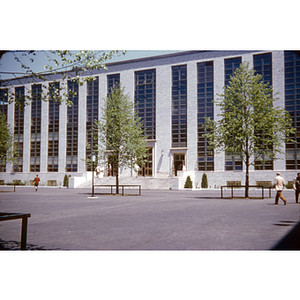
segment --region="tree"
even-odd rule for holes
[[[217,104],[221,107],[220,119],[216,121],[207,119],[204,125],[206,128],[207,132],[204,136],[208,139],[209,147],[218,151],[224,151],[229,154],[239,156],[246,166],[245,191],[245,197],[249,197],[249,166],[254,164],[258,161],[262,162],[271,161],[278,159],[278,154],[284,153],[282,148],[282,144],[292,140],[288,138],[294,133],[294,128],[291,127],[291,119],[289,114],[286,110],[279,107],[275,107],[274,102],[279,98],[273,98],[273,88],[268,84],[263,83],[261,74],[255,74],[254,69],[249,69],[249,63],[243,63],[235,72],[228,85],[224,89],[224,94],[218,96],[222,97]]]
[[[107,69],[105,62],[120,53],[125,54],[125,51],[111,50],[113,51],[90,51],[86,50],[76,51],[61,50],[49,51],[20,51],[6,51],[13,54],[15,59],[20,65],[23,72],[12,72],[10,73],[16,77],[22,75],[28,77],[28,82],[35,83],[42,83],[47,81],[54,82],[61,82],[58,86],[52,85],[50,90],[49,85],[43,85],[43,92],[40,96],[43,101],[48,101],[51,92],[51,98],[55,101],[62,103],[64,102],[70,106],[73,104],[69,99],[69,97],[74,95],[68,91],[66,82],[69,80],[75,80],[78,84],[83,85],[84,82],[93,80],[95,78],[89,72],[94,70]],[[19,98],[15,96],[14,89],[9,89],[10,85],[10,80],[0,81],[0,88],[5,88],[7,94],[8,102],[11,103],[15,100],[23,109],[25,104],[29,104],[32,99],[31,93],[26,93],[24,97]],[[44,66],[44,71],[34,71],[33,65],[37,56],[41,56],[42,55],[48,60],[48,64]],[[24,86],[24,83],[18,79],[20,84]],[[1,55],[6,54],[2,50]]]
[[[102,108],[100,120],[95,123],[95,133],[94,140],[99,141],[94,150],[97,155],[98,161],[105,160],[105,154],[110,153],[111,157],[110,161],[115,169],[116,173],[116,193],[119,194],[119,172],[121,167],[127,167],[131,168],[136,165],[143,167],[146,161],[146,144],[141,120],[135,111],[134,103],[129,95],[124,93],[124,88],[119,87],[115,87],[107,97],[105,102]]]
[[[13,146],[13,141],[14,139],[12,131],[7,123],[5,115],[3,115],[0,111],[0,164],[2,165],[6,165],[7,161],[9,161],[13,162],[15,158],[16,154],[16,152]]]

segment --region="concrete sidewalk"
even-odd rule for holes
[[[287,200],[286,207],[280,199],[279,205],[274,205],[275,192],[272,192],[272,198],[264,199],[221,199],[219,190],[174,191],[164,190],[143,190],[141,196],[121,196],[99,195],[97,199],[88,198],[91,194],[91,189],[73,189],[40,187],[37,193],[33,187],[17,187],[16,192],[0,193],[0,212],[31,213],[28,224],[27,244],[38,250],[42,249],[79,250],[269,250],[281,240],[299,222],[300,204],[295,203],[293,191],[285,190],[283,193]],[[21,220],[0,222],[0,240],[5,241],[20,241]]]

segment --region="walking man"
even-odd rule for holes
[[[33,182],[35,186],[35,191],[37,191],[38,187],[38,186],[40,179],[37,174],[36,176],[33,181]]]
[[[296,203],[299,203],[300,186],[300,173],[297,173],[297,177],[295,178],[293,183],[293,187],[295,191],[295,197]]]
[[[285,198],[283,197],[282,192],[283,189],[285,185],[285,181],[283,177],[280,176],[280,172],[277,172],[277,176],[275,178],[274,185],[275,189],[277,192],[274,205],[278,205],[279,199],[279,198],[283,200],[284,202],[284,206],[287,203]]]

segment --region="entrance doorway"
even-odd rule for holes
[[[149,177],[153,176],[152,175],[152,147],[148,147],[150,148],[147,148],[146,155],[147,162],[145,163],[144,167],[140,167],[138,174],[138,176]]]
[[[107,176],[116,176],[117,172],[116,164],[115,160],[116,162],[116,156],[114,155],[108,155],[107,160],[106,171],[107,169]]]
[[[174,153],[173,158],[173,173],[176,177],[177,175],[177,171],[182,171],[184,169],[185,163],[185,154],[183,153]]]

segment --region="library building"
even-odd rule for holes
[[[143,189],[183,189],[188,176],[192,179],[194,189],[200,188],[204,173],[207,177],[208,188],[218,188],[223,185],[236,184],[245,185],[245,166],[239,157],[207,149],[208,144],[204,137],[204,118],[219,119],[219,108],[214,101],[219,99],[235,70],[243,62],[248,62],[261,77],[264,82],[273,86],[274,93],[278,98],[274,105],[287,109],[293,120],[293,125],[296,129],[294,142],[281,145],[284,153],[276,160],[250,166],[250,185],[272,183],[278,170],[287,182],[293,181],[300,167],[300,57],[298,51],[257,51],[236,50],[232,51],[187,51],[136,59],[106,63],[107,70],[95,70],[86,72],[86,76],[95,76],[95,80],[80,85],[71,80],[66,83],[73,105],[59,104],[51,99],[43,102],[38,96],[45,87],[59,87],[63,80],[59,74],[49,76],[49,80],[40,82],[26,77],[10,79],[8,88],[0,87],[0,110],[5,116],[14,134],[14,142],[19,156],[13,164],[1,162],[0,169],[1,184],[16,182],[30,185],[36,175],[40,175],[40,186],[62,186],[65,176],[69,176],[69,188],[91,187],[92,169],[85,160],[91,155],[91,150],[87,146],[91,141],[94,121],[99,119],[104,100],[112,87],[119,83],[136,103],[137,115],[142,119],[144,132],[146,138],[148,162],[139,170],[120,168],[120,184],[140,184]],[[100,165],[101,175],[95,178],[97,184],[115,184],[115,170],[111,163],[111,155],[108,151],[105,162]],[[22,110],[13,102],[9,103],[6,89],[12,89],[16,97],[23,97],[27,94],[38,95]]]

